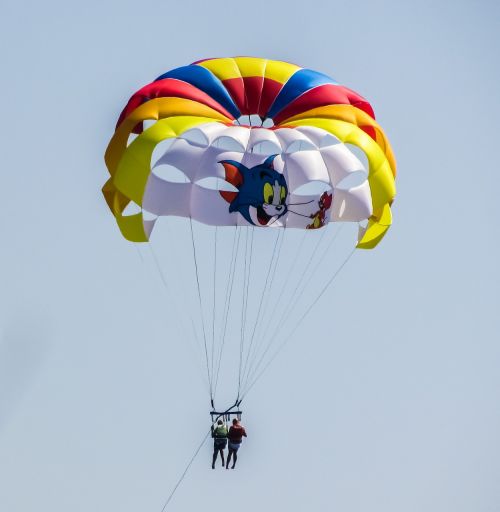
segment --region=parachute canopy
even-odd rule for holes
[[[103,193],[124,237],[135,242],[147,241],[158,216],[188,217],[212,226],[292,227],[302,229],[320,229],[329,222],[360,222],[357,248],[374,248],[385,234],[391,223],[391,205],[395,195],[396,164],[391,147],[367,100],[324,74],[284,62],[248,57],[206,59],[165,73],[135,93],[122,111],[105,156],[110,177],[103,188]],[[366,158],[366,164],[351,151],[352,146],[359,148]],[[139,213],[127,214],[130,202],[140,207]],[[257,119],[259,126],[252,126],[252,119]]]
[[[147,242],[158,219],[165,218],[156,227],[158,242],[164,244],[160,259],[149,243],[150,257],[169,296],[181,339],[191,341],[200,360],[213,408],[217,393],[236,394],[235,407],[239,405],[335,279],[357,248],[375,248],[391,224],[391,205],[395,195],[395,160],[389,143],[367,100],[324,74],[284,62],[248,57],[207,59],[169,71],[135,93],[124,107],[104,157],[110,176],[102,191],[124,237],[133,242]],[[346,256],[340,250],[346,234],[348,243]],[[331,325],[324,331],[332,337]]]

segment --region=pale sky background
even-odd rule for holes
[[[289,61],[324,72],[368,98],[393,145],[399,166],[393,228],[375,252],[358,252],[246,401],[244,421],[249,433],[235,471],[210,470],[210,442],[203,448],[167,510],[188,511],[235,507],[242,512],[260,510],[369,512],[500,512],[500,283],[497,211],[498,181],[500,8],[497,2],[283,2],[152,2],[6,2],[0,5],[2,188],[0,295],[0,510],[8,512],[136,512],[158,512],[209,425],[207,396],[192,354],[175,327],[177,320],[146,254],[123,241],[99,191],[107,176],[102,157],[120,111],[131,93],[163,72],[204,57],[250,55]]]

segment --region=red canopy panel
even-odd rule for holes
[[[294,100],[278,113],[273,119],[276,125],[287,119],[301,113],[318,107],[339,104],[343,104],[352,105],[362,110],[375,119],[374,111],[368,101],[353,91],[343,86],[330,84],[325,84],[309,90]]]
[[[120,115],[117,124],[117,128],[121,123],[131,112],[144,103],[155,98],[168,97],[174,97],[192,100],[205,105],[215,110],[230,119],[234,118],[229,112],[210,96],[196,87],[188,83],[175,79],[167,78],[165,79],[156,81],[149,84],[139,90],[132,96]],[[142,123],[134,128],[134,133],[142,133]]]

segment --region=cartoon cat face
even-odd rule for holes
[[[230,203],[229,212],[239,212],[249,223],[259,226],[268,226],[287,213],[286,201],[288,194],[288,188],[284,176],[273,168],[273,160],[278,155],[271,155],[262,164],[249,168],[238,162],[231,160],[226,160],[219,162],[224,166],[226,173],[226,180],[238,188],[238,192],[220,192],[222,196]]]

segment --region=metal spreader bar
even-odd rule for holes
[[[217,420],[222,418],[224,421],[229,422],[233,416],[239,420],[241,420],[242,413],[241,409],[236,411],[225,411],[221,412],[215,411],[210,411],[210,414],[212,419],[212,423],[215,423]]]

